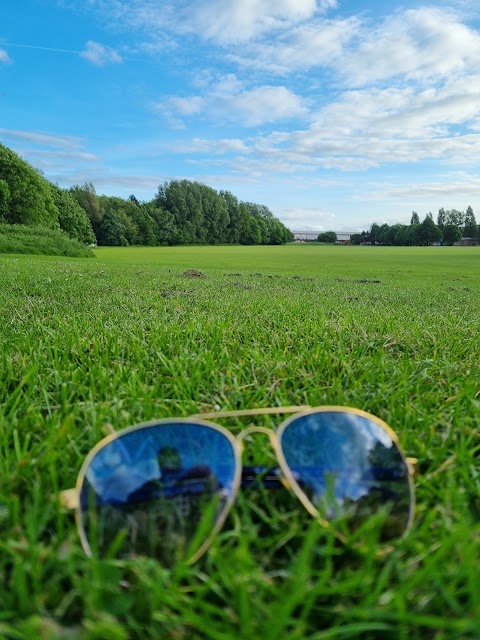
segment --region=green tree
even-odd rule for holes
[[[459,211],[455,209],[451,209],[446,211],[445,224],[451,224],[455,225],[459,227],[463,227],[464,225],[465,214],[463,211]]]
[[[164,210],[160,207],[155,207],[152,205],[147,205],[148,207],[149,215],[154,219],[156,224],[157,242],[160,245],[176,245],[182,243],[182,238],[179,230],[176,224],[175,219],[172,213]]]
[[[378,244],[387,244],[387,236],[390,226],[386,223],[384,223],[380,226],[376,225],[377,229],[375,235],[377,245]],[[375,222],[374,225],[376,224]]]
[[[439,209],[439,210],[437,218],[437,226],[441,229],[443,229],[447,223],[446,220],[446,213],[443,207]]]
[[[361,232],[363,233],[352,234],[351,238],[350,239],[350,243],[353,245],[360,245],[365,243],[365,236],[366,236],[365,232]]]
[[[442,232],[435,224],[431,215],[426,214],[424,221],[420,224],[419,235],[420,244],[424,246],[428,246],[435,242],[441,241],[442,237]]]
[[[82,186],[76,185],[70,188],[69,192],[86,213],[89,219],[95,234],[98,239],[100,225],[102,221],[105,212],[100,203],[99,197],[97,196],[94,185],[91,183],[86,183]]]
[[[181,180],[160,185],[157,193],[151,204],[157,209],[171,214],[178,232],[175,241],[184,244],[212,244],[224,242],[246,244],[278,244],[293,240],[293,235],[272,213],[266,206],[248,202],[241,202],[229,192],[225,191],[219,193],[207,186],[196,182]]]
[[[199,186],[199,183],[192,182],[187,180],[174,180],[169,183],[165,183],[159,187],[156,197],[154,201],[156,206],[173,214],[181,239],[181,243],[186,244],[196,244],[206,242],[207,231],[205,225]]]
[[[411,225],[416,224],[420,224],[420,220],[417,212],[416,211],[412,211],[412,214],[410,223]]]
[[[109,210],[105,213],[99,226],[97,241],[99,245],[106,246],[128,246],[128,241],[126,237],[126,225],[122,215],[117,212]]]
[[[282,222],[275,217],[269,208],[265,205],[248,202],[244,203],[247,208],[250,215],[256,219],[260,232],[261,238],[260,243],[265,244],[278,244],[293,241],[293,235]]]
[[[375,221],[371,226],[371,227],[368,233],[368,242],[372,244],[373,245],[379,242],[378,236],[380,228],[380,227]]]
[[[0,179],[0,221],[5,221],[8,217],[10,202],[10,190],[8,184],[5,179]]]
[[[245,245],[250,244],[249,238],[250,228],[250,221],[251,217],[248,208],[244,202],[240,202],[239,206],[238,223],[238,235],[240,244]]]
[[[407,228],[406,241],[406,246],[417,246],[421,244],[421,234],[422,230],[421,225],[411,225]]]
[[[9,195],[8,200],[8,210],[4,210],[3,217],[6,222],[12,224],[39,225],[50,228],[58,228],[58,210],[52,198],[50,183],[44,178],[32,167],[15,153],[4,145],[0,144],[0,175],[2,179],[8,186]],[[7,191],[3,187],[4,199]]]
[[[240,225],[241,221],[240,214],[240,204],[237,198],[230,191],[220,191],[219,194],[224,200],[226,204],[228,213],[228,223],[226,233],[228,243],[235,244],[240,244]]]
[[[472,207],[468,206],[465,214],[463,236],[471,238],[478,238],[478,230],[476,221],[474,213]]]
[[[209,244],[227,243],[228,234],[229,216],[228,207],[225,199],[221,196],[213,189],[205,185],[200,185],[199,189],[200,193],[203,217],[205,222],[206,232],[206,242]]]
[[[443,229],[443,239],[444,243],[448,245],[452,245],[457,242],[462,238],[462,232],[460,227],[456,225],[452,224],[447,224]]]
[[[323,243],[327,243],[334,244],[337,240],[337,236],[335,232],[333,231],[328,231],[326,232],[320,233],[317,237],[317,241]]]
[[[256,245],[261,244],[262,240],[261,233],[261,228],[257,220],[254,216],[249,216],[248,220],[247,220],[245,232],[241,241],[242,244],[247,245]]]
[[[65,232],[72,238],[74,238],[85,244],[96,244],[96,239],[91,224],[86,213],[71,194],[71,193],[57,186],[52,184],[51,191],[54,202],[58,210],[58,219],[60,227]]]

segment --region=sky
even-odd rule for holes
[[[0,0],[0,141],[64,188],[92,181],[98,193],[151,200],[162,183],[175,179],[195,180],[219,190],[229,190],[240,199],[265,205],[292,230],[356,231],[369,228],[372,222],[409,223],[413,209],[423,218],[430,210],[436,218],[439,208],[465,210],[469,204],[480,219],[480,2],[476,0],[434,0],[430,2],[377,0]]]

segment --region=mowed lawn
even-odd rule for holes
[[[15,639],[258,639],[476,639],[480,638],[480,248],[410,248],[293,245],[281,247],[98,248],[91,260],[0,255],[0,638]],[[207,554],[191,568],[181,563],[169,571],[150,558],[97,560],[84,557],[72,515],[58,505],[57,491],[73,486],[84,457],[104,433],[106,423],[118,429],[147,420],[207,411],[300,404],[353,406],[375,413],[396,430],[406,454],[417,458],[415,527],[385,558],[375,557],[373,540],[366,553],[343,548],[308,516],[296,499],[277,501],[267,492],[249,490],[241,498]],[[256,435],[246,442],[245,457],[261,464],[272,460],[267,439]],[[261,423],[274,428],[282,418],[264,417]],[[186,269],[200,270],[205,277],[185,277]],[[238,430],[238,420],[222,424]]]

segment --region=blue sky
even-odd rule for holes
[[[162,182],[185,178],[230,191],[241,199],[267,205],[292,230],[360,230],[374,222],[409,222],[412,210],[437,214],[439,207],[464,209],[470,204],[480,219],[480,3],[476,0],[438,0],[428,3],[388,0],[5,0],[0,8],[0,140],[63,187],[93,181],[98,193],[151,199]]]

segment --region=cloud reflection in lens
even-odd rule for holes
[[[388,431],[369,417],[352,412],[327,410],[315,412],[294,418],[285,428],[281,435],[281,446],[287,463],[301,489],[326,520],[335,520],[345,533],[352,532],[374,516],[380,518],[379,538],[384,541],[401,536],[410,523],[412,499],[408,468],[399,449]]]
[[[205,542],[222,513],[234,489],[236,461],[233,445],[225,435],[213,428],[196,423],[176,422],[137,428],[121,435],[98,450],[88,465],[80,492],[81,527],[92,552],[98,556],[140,554],[153,556],[169,567],[180,558],[188,558]]]

